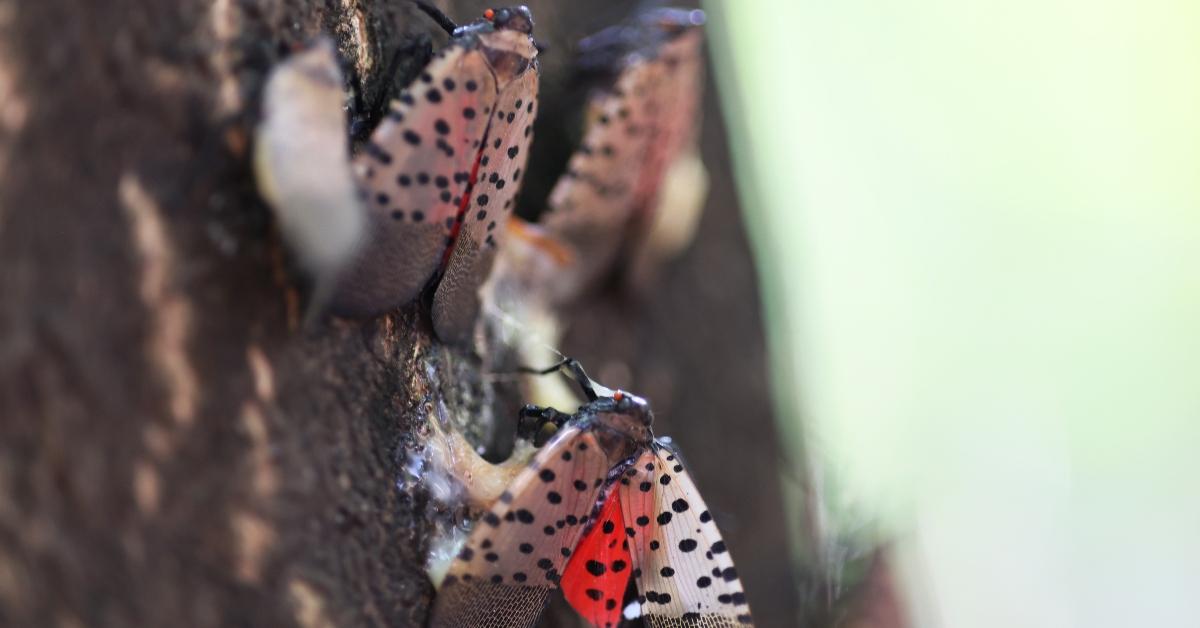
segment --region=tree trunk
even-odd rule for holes
[[[417,443],[430,405],[443,400],[455,413],[476,417],[469,431],[483,442],[510,437],[516,398],[481,377],[493,358],[449,350],[434,342],[419,304],[369,322],[329,320],[308,329],[300,325],[303,279],[292,268],[251,176],[249,144],[265,74],[285,53],[322,32],[333,35],[370,100],[419,68],[419,55],[404,54],[395,82],[383,75],[393,52],[428,36],[437,47],[446,37],[408,3],[361,0],[107,0],[0,0],[0,467],[0,626],[421,626],[434,592],[423,567],[431,530],[424,491],[401,483],[405,453]],[[636,391],[653,401],[663,432],[679,440],[710,505],[726,515],[721,519],[760,626],[792,626],[799,615],[779,482],[779,450],[768,396],[765,353],[755,277],[737,206],[719,112],[710,96],[703,138],[713,189],[696,241],[648,298],[596,298],[576,310],[565,350],[581,358],[599,380]],[[565,86],[572,41],[619,18],[633,3],[599,3],[591,10],[532,1],[539,39],[550,45],[543,62],[543,110],[525,199],[543,197],[570,148],[565,132],[579,97]],[[466,20],[483,8],[466,0],[442,3],[450,16]]]

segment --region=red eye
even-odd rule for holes
[[[489,8],[484,11],[483,15],[485,19],[491,20],[494,18],[495,14],[494,10]]]
[[[613,396],[614,400],[618,401],[622,400],[624,396],[623,392],[619,390],[615,392]]]

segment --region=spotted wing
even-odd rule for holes
[[[598,628],[612,628],[619,625],[624,597],[632,569],[628,538],[624,524],[617,490],[611,490],[596,519],[575,547],[563,574],[561,585],[565,598],[581,616]]]
[[[657,465],[655,453],[648,450],[641,453],[620,481],[618,492],[626,527],[632,532],[629,536],[632,555],[635,569],[634,578],[639,577],[641,564],[650,550],[649,546],[657,529],[655,521],[658,495],[655,472]]]
[[[693,28],[662,44],[653,55],[634,55],[627,60],[612,89],[598,94],[591,103],[584,140],[568,164],[568,168],[551,193],[545,224],[548,230],[564,239],[575,248],[577,266],[567,281],[566,296],[586,286],[614,264],[633,221],[648,222],[656,207],[663,179],[674,160],[695,143],[701,81],[700,31]]]
[[[652,86],[645,96],[645,107],[649,122],[651,135],[645,160],[634,194],[634,203],[637,212],[654,212],[664,176],[672,163],[686,150],[694,147],[699,115],[702,77],[702,57],[701,53],[702,33],[699,29],[691,29],[663,44],[656,58],[647,66],[648,83]]]
[[[431,278],[443,260],[468,181],[486,130],[488,116],[497,96],[496,81],[482,51],[454,45],[439,53],[415,82],[392,103],[388,113],[354,161],[354,167],[371,220],[370,238],[351,270],[344,278],[333,307],[340,313],[357,316],[374,315],[413,299]]]
[[[625,281],[632,286],[644,290],[653,285],[659,266],[664,259],[674,256],[693,238],[707,194],[707,175],[700,157],[697,142],[703,76],[702,31],[692,27],[663,44],[653,65],[656,94],[649,100],[654,119],[654,136],[648,146],[645,165],[635,191],[633,226],[621,253]]]
[[[573,271],[576,283],[589,283],[598,271],[611,265],[634,207],[634,197],[653,127],[646,105],[647,97],[656,91],[651,82],[654,73],[648,61],[638,60],[624,69],[612,89],[599,92],[592,97],[587,115],[587,125],[581,144],[569,161],[565,172],[556,184],[549,198],[550,209],[543,221],[547,230],[560,237],[573,247],[577,266]]]
[[[494,506],[476,525],[458,557],[453,561],[436,600],[431,625],[435,628],[470,626],[480,628],[501,628],[532,626],[540,615],[550,592],[557,587],[568,556],[579,540],[608,471],[608,462],[594,435],[577,427],[566,426],[541,450],[527,469],[520,473]]]
[[[753,625],[753,621],[732,561],[718,529],[678,455],[666,446],[656,443],[654,451],[643,454],[635,464],[638,475],[621,488],[626,523],[634,529],[631,551],[639,593],[640,613],[651,628],[701,627],[710,628],[728,628]]]
[[[462,342],[470,337],[479,309],[478,287],[488,278],[505,225],[512,211],[529,154],[533,124],[537,113],[538,73],[535,66],[510,82],[500,94],[492,115],[484,146],[480,155],[476,182],[465,205],[461,227],[433,302],[432,312],[435,331],[440,339],[449,342]]]

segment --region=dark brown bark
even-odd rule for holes
[[[422,568],[429,532],[424,494],[397,488],[404,451],[419,438],[428,403],[444,397],[452,409],[477,418],[471,432],[505,438],[515,399],[492,393],[480,377],[483,360],[436,345],[418,304],[372,322],[330,321],[308,330],[299,327],[303,280],[291,268],[251,177],[248,147],[264,75],[284,51],[322,32],[333,34],[372,98],[389,83],[382,75],[390,52],[426,36],[442,41],[435,26],[404,2],[251,0],[24,0],[0,3],[0,381],[0,625],[420,626],[433,591]],[[593,375],[644,394],[656,406],[662,432],[679,440],[711,506],[719,512],[760,626],[792,626],[799,612],[779,486],[780,449],[771,415],[757,287],[732,185],[719,111],[710,97],[703,142],[714,188],[694,248],[667,268],[660,287],[644,298],[604,297],[577,309],[567,349],[588,363]],[[599,3],[592,9],[530,1],[549,52],[544,61],[543,114],[527,198],[545,194],[554,172],[537,164],[564,160],[573,94],[564,88],[571,41],[619,17],[631,3]],[[443,7],[456,18],[476,15],[482,7],[462,0]],[[417,61],[402,57],[401,80]]]

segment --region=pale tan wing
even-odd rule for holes
[[[462,216],[463,223],[434,299],[432,312],[435,331],[440,339],[449,342],[463,342],[470,337],[479,309],[479,288],[489,275],[508,219],[511,215],[528,159],[534,121],[537,113],[538,75],[536,65],[511,81],[499,95],[480,156],[476,182]]]
[[[409,88],[403,91],[353,162],[362,197],[371,217],[369,241],[346,276],[333,304],[339,312],[359,316],[374,315],[413,299],[429,281],[443,261],[463,196],[497,96],[496,81],[482,51],[453,44],[438,54]]]
[[[579,284],[588,284],[599,270],[611,266],[634,208],[634,194],[640,178],[653,127],[651,116],[647,112],[646,101],[657,90],[650,82],[655,74],[649,61],[639,59],[632,62],[621,73],[612,89],[596,93],[589,104],[586,129],[580,146],[570,159],[564,174],[556,184],[549,197],[549,211],[543,219],[546,229],[573,247],[576,264],[573,281]]]
[[[619,482],[618,493],[629,539],[634,579],[639,578],[643,564],[650,550],[649,545],[657,532],[657,525],[654,519],[657,513],[658,485],[654,483],[656,479],[657,459],[653,451],[646,450],[636,459]]]
[[[636,210],[628,241],[622,251],[625,279],[631,286],[644,290],[651,286],[662,261],[680,252],[693,237],[707,194],[708,178],[700,157],[697,136],[700,121],[703,74],[702,30],[692,27],[663,44],[653,65],[658,78],[654,82],[658,93],[653,97],[654,137],[650,143],[645,167],[637,188],[635,204]]]
[[[453,562],[435,601],[431,624],[432,628],[502,628],[532,626],[541,614],[548,596],[557,586],[570,552],[579,540],[609,469],[609,462],[592,432],[568,425],[542,448],[529,467],[518,476],[493,507],[476,525],[460,554]]]
[[[701,627],[716,628],[751,626],[753,621],[731,558],[720,534],[694,484],[677,455],[669,449],[656,444],[655,451],[643,454],[634,466],[638,474],[621,487],[623,512],[632,531],[631,552],[639,594],[640,614],[651,628]]]
[[[641,237],[657,207],[664,178],[673,162],[688,151],[694,151],[702,83],[701,30],[690,29],[663,43],[652,55],[634,55],[628,59],[612,90],[598,94],[592,101],[584,140],[549,197],[550,210],[543,221],[549,231],[565,240],[574,250],[576,264],[562,281],[565,287],[559,298],[570,298],[574,292],[585,288],[614,264],[618,255],[639,245],[627,243]]]
[[[649,84],[653,86],[646,98],[645,107],[650,118],[651,134],[645,161],[634,194],[634,204],[639,212],[653,211],[657,205],[657,199],[664,176],[671,163],[686,150],[694,148],[699,120],[700,100],[702,89],[702,30],[694,28],[687,30],[662,45],[656,57],[648,64]]]

